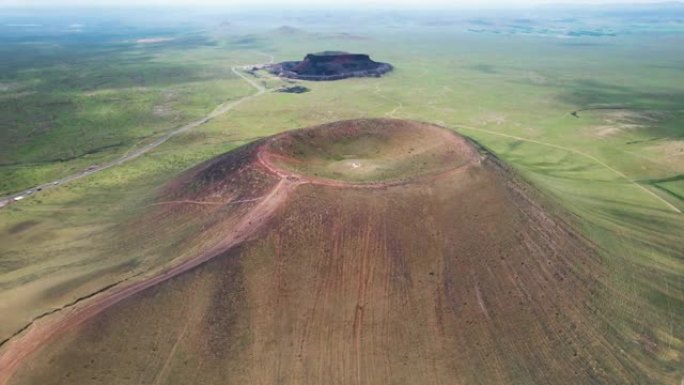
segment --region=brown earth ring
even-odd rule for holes
[[[441,126],[432,123],[414,122],[420,125],[422,129],[428,129],[441,136],[445,139],[451,141],[454,146],[467,155],[467,163],[443,170],[422,173],[404,178],[395,178],[380,182],[364,182],[344,181],[336,179],[308,175],[296,172],[286,168],[278,166],[274,159],[282,156],[271,151],[273,143],[298,133],[319,129],[319,126],[288,131],[268,138],[257,148],[257,160],[260,165],[276,176],[300,184],[312,184],[343,188],[355,188],[376,189],[407,184],[422,181],[430,178],[464,171],[474,164],[479,164],[483,158],[478,152],[475,145],[468,140],[453,131]],[[396,119],[381,119],[385,121],[391,121]],[[404,120],[395,120],[399,123]]]

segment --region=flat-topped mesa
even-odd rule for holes
[[[278,76],[296,79],[320,81],[331,80],[337,80],[352,77],[379,77],[393,69],[391,64],[373,61],[368,54],[356,54],[344,52],[329,51],[319,53],[307,54],[302,61],[288,61],[275,64],[267,67],[270,72]]]

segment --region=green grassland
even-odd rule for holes
[[[77,172],[89,166],[114,159],[186,123],[207,115],[216,105],[247,95],[252,88],[232,73],[231,66],[251,56],[244,52],[239,56],[229,47],[214,47],[201,44],[186,48],[184,38],[161,43],[138,43],[134,40],[82,47],[78,42],[37,42],[27,49],[18,43],[3,45],[1,55],[10,59],[2,63],[0,82],[6,89],[0,96],[0,194],[5,195]]]
[[[201,117],[226,100],[236,99],[257,91],[229,70],[234,65],[265,62],[268,54],[279,60],[294,60],[309,52],[336,50],[367,52],[375,59],[392,63],[397,69],[385,77],[327,82],[305,82],[311,92],[300,94],[267,92],[192,130],[175,137],[142,157],[0,209],[0,340],[5,339],[35,317],[104,287],[158,267],[174,259],[162,245],[128,242],[127,223],[147,209],[160,186],[186,168],[259,138],[283,131],[337,120],[370,117],[406,118],[441,124],[470,137],[505,161],[573,216],[600,251],[612,275],[596,298],[596,310],[607,334],[622,335],[619,355],[631,360],[655,383],[679,383],[684,365],[684,239],[684,56],[681,32],[649,32],[627,35],[562,38],[535,35],[475,33],[456,25],[429,25],[398,29],[395,22],[383,20],[352,32],[359,38],[336,34],[347,30],[290,30],[286,33],[268,28],[246,35],[238,28],[218,33],[210,27],[196,43],[159,44],[109,43],[86,48],[43,45],[38,50],[3,44],[0,55],[15,57],[0,72],[0,120],[0,191],[6,194],[63,176],[117,157],[178,126]],[[284,83],[256,73],[272,89]]]

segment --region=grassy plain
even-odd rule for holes
[[[255,92],[248,84],[231,73],[230,66],[266,61],[265,53],[283,61],[302,57],[305,53],[333,49],[367,52],[375,59],[395,64],[396,71],[382,78],[306,84],[313,91],[302,94],[267,93],[195,129],[174,138],[136,160],[40,194],[0,210],[0,342],[38,316],[106,286],[158,267],[174,258],[153,244],[146,250],[127,244],[126,223],[149,205],[159,186],[186,168],[260,137],[291,129],[343,119],[367,117],[407,118],[441,124],[469,136],[507,162],[554,200],[577,216],[586,235],[598,245],[612,278],[604,283],[612,295],[595,298],[605,335],[620,335],[625,344],[614,347],[656,383],[680,383],[684,358],[684,260],[684,198],[684,55],[681,31],[637,29],[637,33],[578,37],[467,31],[472,25],[439,23],[428,17],[403,26],[409,16],[381,19],[371,24],[360,19],[354,31],[339,21],[324,28],[293,18],[287,20],[299,28],[274,30],[279,21],[246,35],[238,24],[223,30],[213,26],[187,37],[176,30],[162,34],[179,39],[153,45],[133,43],[134,37],[88,42],[20,41],[2,47],[2,57],[14,57],[1,70],[0,190],[8,194],[113,158],[180,124],[201,117],[223,101]],[[157,31],[136,37],[161,35]],[[267,80],[273,88],[281,82]]]

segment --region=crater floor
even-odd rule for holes
[[[264,145],[260,153],[265,162],[274,167],[304,178],[325,179],[353,183],[389,182],[407,180],[423,175],[435,174],[463,166],[477,159],[477,152],[462,138],[443,128],[430,124],[411,121],[384,119],[366,119],[338,122],[290,132],[275,136]]]

